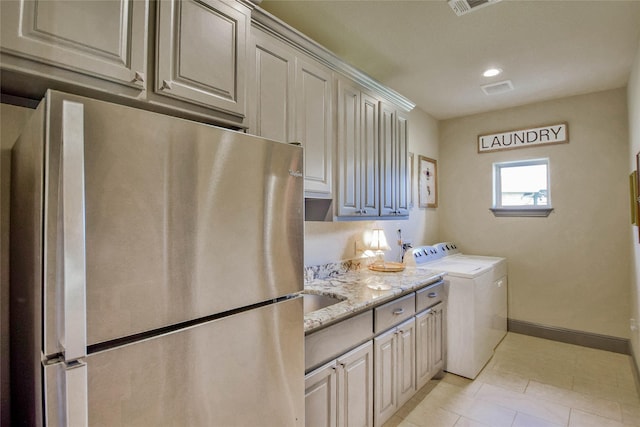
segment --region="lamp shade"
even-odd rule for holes
[[[369,249],[376,251],[384,251],[392,249],[389,246],[383,229],[373,229],[371,236],[371,240],[370,242]]]

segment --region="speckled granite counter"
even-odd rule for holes
[[[389,273],[374,272],[364,267],[356,270],[350,270],[330,277],[310,279],[305,282],[305,293],[311,293],[328,295],[345,300],[333,305],[307,314],[304,318],[305,334],[347,318],[357,313],[373,307],[431,283],[438,281],[444,273],[437,271],[407,267],[403,272]],[[390,285],[390,290],[372,290],[368,285],[381,285]]]

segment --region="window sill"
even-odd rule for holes
[[[548,217],[553,210],[553,208],[489,208],[493,213],[495,217]]]

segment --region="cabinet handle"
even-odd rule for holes
[[[133,82],[135,82],[144,83],[145,79],[145,74],[141,72],[136,71],[134,77]]]
[[[428,292],[428,297],[431,298],[435,298],[437,297],[437,293],[435,292],[430,292],[429,294]]]
[[[161,90],[171,90],[172,88],[172,84],[171,82],[167,80],[163,80]]]
[[[394,315],[400,315],[404,313],[404,309],[402,308],[398,308],[400,309],[395,309],[393,312]]]

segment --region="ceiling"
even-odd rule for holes
[[[504,0],[458,17],[444,0],[383,1],[313,0],[262,0],[261,7],[324,46],[352,65],[416,103],[421,109],[440,120],[511,107],[546,100],[625,86],[640,40],[640,0],[609,0],[593,1],[571,0]],[[515,90],[487,96],[479,86],[510,79]],[[501,68],[504,72],[497,77],[485,78],[481,73],[490,66]]]

